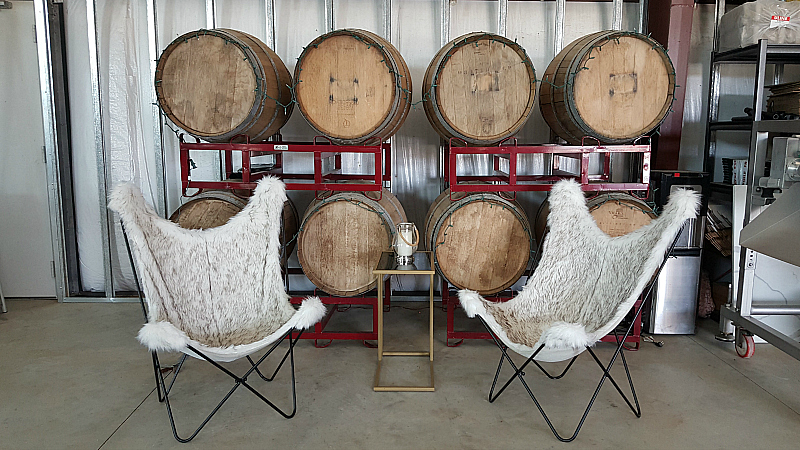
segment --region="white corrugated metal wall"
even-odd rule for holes
[[[196,0],[176,2],[144,0],[65,0],[75,199],[82,289],[114,295],[115,291],[131,288],[132,279],[116,223],[106,220],[104,207],[105,190],[116,182],[135,181],[159,212],[169,215],[180,203],[177,138],[160,122],[152,95],[152,53],[158,55],[175,37],[189,31],[213,26],[240,29],[270,43],[272,23],[267,19],[274,4],[274,48],[291,72],[304,45],[329,29],[326,7],[333,3],[333,27],[363,28],[384,35],[386,4],[391,4],[391,39],[410,67],[414,86],[414,102],[421,98],[422,77],[433,55],[442,45],[442,5],[450,6],[450,38],[474,31],[498,32],[500,7],[499,1],[400,0],[388,1],[356,0]],[[421,225],[430,204],[439,192],[439,137],[428,124],[421,106],[417,105],[393,140],[393,172],[392,189],[404,206],[410,220]],[[539,76],[555,55],[556,27],[557,2],[536,2],[508,1],[505,35],[521,44],[529,54]],[[565,2],[562,46],[590,32],[613,28],[614,2]],[[701,81],[688,83],[686,123],[695,125],[705,122],[704,89],[707,58],[704,41],[692,42],[700,51],[690,73]],[[520,142],[548,142],[550,132],[537,108],[519,134]],[[285,140],[309,140],[314,134],[297,110],[281,133]],[[684,132],[684,144],[700,152],[681,163],[684,168],[701,169],[703,136]],[[621,30],[638,30],[639,4],[622,3]],[[522,194],[518,196],[530,217],[534,215],[542,194]],[[218,162],[212,158],[193,157],[200,170],[213,177],[218,171]],[[290,192],[301,214],[310,199],[309,193]],[[484,161],[463,162],[466,170],[482,171]],[[286,163],[304,170],[310,162],[290,157]],[[713,17],[713,8],[698,8],[696,17]],[[410,286],[406,282],[405,289],[424,289],[428,286]],[[531,160],[524,163],[539,166],[543,161]]]

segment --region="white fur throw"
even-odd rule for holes
[[[665,253],[686,220],[696,215],[699,202],[699,195],[690,190],[680,190],[672,193],[663,213],[649,224],[629,234],[612,238],[600,230],[589,212],[580,185],[571,180],[563,180],[554,185],[549,195],[550,211],[548,218],[549,232],[546,236],[539,265],[522,290],[514,299],[504,303],[489,302],[473,291],[459,291],[460,302],[469,316],[480,315],[504,343],[520,354],[530,356],[542,343],[546,347],[534,358],[541,361],[559,361],[578,354],[614,329],[629,311],[663,260]]]
[[[319,321],[325,313],[325,308],[317,297],[306,299],[298,311],[291,305],[281,278],[279,233],[283,206],[286,196],[283,183],[274,177],[264,177],[258,184],[246,207],[222,226],[205,230],[188,230],[158,216],[145,202],[138,188],[130,184],[118,185],[111,194],[109,207],[119,213],[130,241],[137,269],[148,304],[148,323],[140,330],[139,339],[148,349],[183,351],[188,344],[210,349],[261,348],[269,343],[264,338],[277,339],[276,331],[307,328]],[[240,352],[220,352],[229,358]]]

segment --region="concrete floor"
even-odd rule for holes
[[[138,304],[59,304],[51,301],[8,301],[9,313],[0,315],[0,448],[256,448],[296,446],[302,448],[556,448],[614,447],[633,448],[798,448],[800,432],[800,363],[768,345],[759,345],[752,360],[738,359],[731,345],[714,341],[715,322],[702,320],[696,336],[663,336],[664,348],[645,343],[640,351],[626,353],[642,405],[643,416],[637,420],[610,385],[604,387],[576,442],[564,445],[556,441],[520,384],[515,382],[493,405],[485,400],[500,353],[490,341],[469,341],[454,349],[444,344],[445,314],[437,307],[435,345],[436,393],[376,393],[371,390],[377,353],[360,342],[338,341],[323,349],[314,348],[311,341],[302,341],[296,350],[298,411],[294,419],[285,420],[241,388],[190,445],[178,444],[172,437],[164,405],[156,401],[149,354],[133,339],[142,321]],[[559,429],[573,428],[601,373],[588,355],[581,356],[567,377],[559,381],[547,380],[533,368],[527,377]],[[208,364],[189,359],[172,394],[180,430],[195,425],[231,385]],[[425,304],[396,303],[387,315],[387,342],[411,341],[393,348],[426,346]],[[392,358],[384,365],[385,382],[425,382],[424,359]],[[355,309],[336,315],[331,327],[369,326],[370,311]],[[268,385],[263,391],[285,405],[289,400],[287,384]],[[611,356],[613,346],[599,343],[597,351],[601,359]]]

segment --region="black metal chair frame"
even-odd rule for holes
[[[525,368],[532,362],[550,379],[557,380],[564,377],[580,354],[573,357],[563,371],[558,375],[552,375],[534,359],[544,347],[543,343],[534,352],[519,368],[507,353],[507,348],[497,337],[483,318],[478,316],[491,335],[495,343],[500,349],[502,353],[488,397],[489,402],[493,403],[505,390],[514,379],[519,379],[554,435],[560,442],[571,442],[577,437],[606,379],[610,380],[613,385],[637,418],[641,418],[641,410],[627,362],[623,351],[625,340],[632,331],[635,321],[639,320],[645,302],[642,301],[624,335],[620,338],[616,329],[613,332],[617,343],[617,347],[608,364],[604,365],[597,356],[590,346],[586,347],[593,359],[602,370],[603,374],[575,430],[571,436],[566,438],[559,434],[555,427],[525,380]],[[610,373],[611,368],[619,356],[621,358],[632,396],[633,404],[623,391]],[[656,280],[673,250],[683,229],[682,226],[665,255],[648,288],[643,298],[649,297],[652,292]],[[503,364],[506,359],[513,369],[514,373],[495,395],[494,393]]]
[[[169,394],[188,355],[184,353],[176,364],[166,367],[161,365],[157,351],[151,351],[157,393],[159,402],[165,403],[173,435],[178,442],[186,443],[192,440],[204,427],[238,388],[243,386],[285,418],[289,419],[295,416],[296,410],[296,388],[294,354],[294,348],[304,330],[298,330],[296,336],[292,336],[293,330],[290,329],[279,339],[255,362],[249,355],[245,357],[251,366],[243,375],[238,376],[194,347],[188,344],[187,349],[193,352],[230,377],[235,381],[233,386],[189,437],[183,438],[179,436],[169,398]],[[292,398],[292,408],[290,412],[285,412],[248,383],[248,378],[254,371],[263,381],[272,382],[288,358],[290,359]],[[271,376],[267,377],[260,371],[259,366],[284,340],[288,340],[289,347]],[[128,238],[123,225],[123,235],[128,253],[145,322],[148,321],[146,305],[139,281]],[[172,376],[167,386],[167,377],[163,375],[172,371]]]

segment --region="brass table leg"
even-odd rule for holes
[[[383,351],[383,310],[382,305],[383,294],[382,283],[379,282],[377,287],[379,308],[378,319],[378,362],[375,375],[373,390],[377,392],[435,392],[433,365],[433,289],[434,275],[430,275],[429,306],[429,351]],[[382,360],[384,356],[399,356],[428,357],[430,369],[430,385],[422,386],[389,386],[380,384],[380,379]]]

